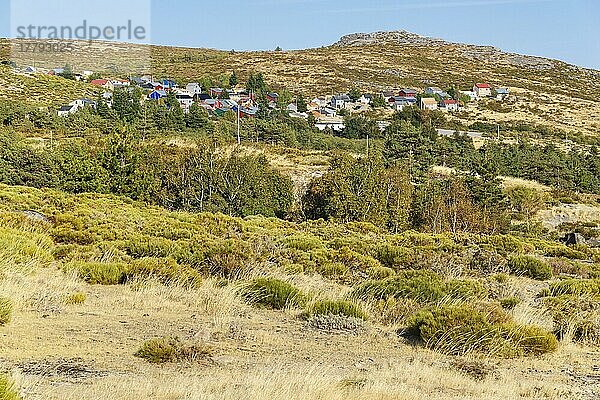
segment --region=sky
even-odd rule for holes
[[[256,50],[273,49],[278,46],[284,49],[298,49],[324,46],[336,42],[341,36],[351,33],[396,30],[403,30],[457,42],[495,46],[507,51],[558,59],[582,66],[600,70],[600,0],[343,0],[230,0],[226,1],[188,0],[135,0],[136,6],[125,6],[134,2],[119,0],[77,0],[63,1],[33,0],[13,0],[13,4],[27,12],[19,15],[19,20],[42,17],[48,20],[77,20],[78,16],[69,4],[85,5],[90,19],[104,13],[111,19],[111,10],[119,10],[119,18],[137,18],[136,8],[146,18],[147,11],[151,10],[147,41],[157,44],[192,47],[207,47],[228,50]],[[11,27],[10,0],[0,0],[0,37],[16,36]]]

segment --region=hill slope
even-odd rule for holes
[[[100,68],[113,69],[115,60],[151,55],[154,75],[192,81],[205,77],[216,77],[236,71],[243,80],[252,72],[263,72],[268,82],[296,92],[300,91],[313,96],[345,91],[355,86],[365,91],[376,91],[407,86],[421,89],[428,86],[470,88],[476,82],[484,81],[499,86],[508,86],[516,96],[516,101],[499,112],[490,110],[473,110],[463,118],[467,121],[487,119],[494,121],[520,121],[566,130],[574,130],[594,135],[600,128],[600,107],[596,101],[600,96],[600,71],[582,68],[559,61],[507,53],[491,47],[460,44],[427,38],[401,31],[348,35],[332,46],[306,50],[275,52],[241,52],[157,46],[147,47],[113,43],[75,44],[78,49],[75,56],[69,53],[53,54],[47,61],[39,60],[40,65],[46,62],[49,68],[70,63],[80,69]],[[8,41],[2,41],[0,45],[4,54],[8,54]]]

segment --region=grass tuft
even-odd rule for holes
[[[188,344],[175,337],[164,337],[162,338],[155,338],[144,342],[142,346],[134,355],[147,361],[155,364],[185,361],[190,362],[195,362],[210,359],[213,353],[212,349],[208,346],[201,344]]]
[[[70,305],[79,305],[83,304],[87,300],[87,296],[86,293],[80,292],[77,292],[70,294],[66,297],[65,302],[65,304]]]
[[[512,274],[526,276],[538,280],[547,280],[553,277],[552,268],[547,263],[534,257],[525,255],[518,255],[520,256],[515,256],[510,259],[508,265]]]
[[[529,355],[538,355],[554,351],[558,345],[558,341],[553,334],[538,327],[517,325],[511,322],[494,322],[484,313],[468,305],[453,305],[432,307],[419,312],[409,319],[407,333],[419,339],[428,347],[447,354],[458,355],[470,354],[475,352],[503,358],[511,358]]]
[[[3,326],[7,324],[11,321],[13,312],[13,305],[11,300],[6,298],[0,297],[0,326]]]
[[[290,283],[273,278],[256,278],[242,289],[242,296],[247,302],[264,306],[273,309],[283,309],[287,307],[302,306],[305,302],[305,297],[301,291]]]
[[[343,316],[365,320],[369,319],[367,313],[357,304],[351,301],[339,300],[319,300],[309,305],[303,313],[303,317],[307,319],[317,315],[326,315]]]
[[[21,400],[21,397],[17,391],[15,387],[13,382],[4,374],[0,374],[0,400]]]

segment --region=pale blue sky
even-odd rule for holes
[[[341,36],[348,33],[403,29],[424,35],[438,37],[453,41],[496,46],[508,51],[560,59],[583,66],[600,69],[600,0],[347,0],[343,1],[303,0],[232,0],[226,1],[184,0],[145,0],[152,3],[151,41],[158,44],[243,50],[273,49],[277,46],[287,49],[317,47],[333,43]],[[9,0],[0,0],[0,36],[9,36],[10,23]],[[94,15],[101,6],[111,2],[98,0],[71,0],[72,4],[89,4],[90,16]],[[59,9],[45,14],[50,18],[62,19]],[[123,7],[105,7],[120,11],[123,18]],[[40,0],[40,4],[56,4],[48,0]]]

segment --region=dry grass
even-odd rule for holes
[[[49,299],[55,299],[47,292],[70,293],[83,284],[53,268],[38,275],[6,280],[2,284],[3,290],[11,293],[24,292],[13,323],[3,330],[8,334],[1,346],[5,366],[13,370],[15,379],[26,399],[242,399],[410,399],[414,398],[461,399],[546,399],[584,398],[586,392],[558,367],[580,360],[573,366],[591,375],[596,354],[572,345],[544,358],[506,361],[495,361],[499,373],[480,382],[451,366],[453,358],[403,344],[392,330],[378,328],[356,335],[333,335],[304,328],[297,316],[299,311],[276,311],[252,309],[240,299],[234,286],[221,286],[218,281],[206,280],[200,288],[168,287],[156,282],[138,282],[125,286],[83,286],[89,299],[76,307],[63,307],[60,314],[44,316],[24,301],[44,286]],[[135,352],[148,337],[178,336],[187,341],[201,341],[214,349],[214,363],[195,367],[178,365],[152,366],[134,356]],[[59,359],[79,358],[104,374],[82,378],[61,374],[51,377],[19,373],[18,362],[40,362]],[[312,277],[298,275],[296,281],[303,288],[329,287]],[[528,311],[516,311],[524,322],[534,322]]]

